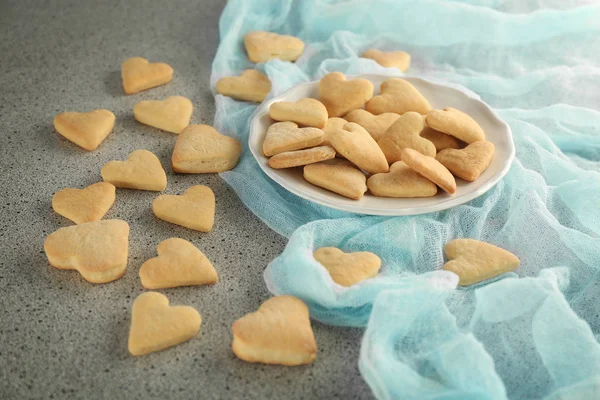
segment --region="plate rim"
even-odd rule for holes
[[[263,116],[268,113],[268,107],[274,102],[283,100],[290,92],[295,91],[302,87],[318,84],[320,80],[299,83],[289,88],[279,95],[265,101],[252,113],[249,127],[248,148],[263,172],[285,190],[301,198],[329,208],[357,214],[385,216],[397,216],[420,215],[449,209],[468,202],[486,193],[505,177],[513,163],[516,151],[511,126],[502,119],[494,109],[473,92],[456,84],[449,84],[440,81],[407,75],[364,74],[362,75],[346,75],[347,79],[364,78],[372,81],[371,77],[387,79],[396,77],[409,80],[418,80],[430,85],[439,86],[456,91],[469,98],[481,104],[506,130],[508,141],[508,157],[499,173],[491,177],[476,189],[459,197],[450,197],[446,200],[435,204],[419,207],[391,208],[385,209],[361,206],[348,206],[342,203],[337,204],[316,197],[312,194],[290,188],[286,183],[286,179],[280,176],[277,172],[262,163],[263,155],[255,152],[260,150],[254,148],[251,144],[254,134],[257,130],[256,125]]]

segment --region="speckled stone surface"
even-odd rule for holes
[[[192,123],[211,123],[215,107],[209,87],[210,66],[218,41],[217,23],[224,1],[216,0],[141,1],[92,0],[37,1],[7,0],[0,2],[0,289],[0,399],[52,398],[111,398],[292,399],[373,398],[358,372],[357,361],[362,330],[336,328],[313,323],[319,349],[317,361],[311,366],[290,368],[249,364],[235,358],[231,350],[231,323],[237,318],[255,309],[269,296],[261,276],[265,265],[284,249],[285,239],[272,232],[245,208],[230,188],[216,175],[174,175],[170,169],[170,156],[176,136],[137,123],[132,117],[132,106],[142,99],[160,99],[174,94],[189,97],[195,105]],[[139,147],[155,152],[167,170],[168,187],[165,193],[181,193],[190,185],[205,184],[214,190],[217,200],[215,230],[205,235],[155,219],[151,211],[151,203],[158,193],[118,189],[116,202],[105,218],[123,218],[131,225],[129,264],[124,278],[106,285],[90,285],[75,272],[50,268],[43,251],[44,237],[59,228],[71,223],[51,210],[52,193],[64,187],[83,187],[100,180],[100,167],[109,160],[122,159]],[[194,287],[163,290],[173,304],[194,305],[204,317],[200,335],[191,341],[165,351],[138,358],[128,355],[127,346],[131,302],[142,290],[137,272],[143,261],[154,256],[158,242],[173,236],[190,240],[208,256],[219,272],[220,282],[212,287]],[[116,128],[96,151],[86,152],[56,134],[51,123],[55,114],[64,111],[84,111],[99,108],[111,109],[117,116]],[[131,55],[169,63],[176,71],[171,84],[127,97],[121,89],[119,65]]]

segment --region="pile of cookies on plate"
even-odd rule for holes
[[[479,158],[485,137],[478,125],[464,114],[452,109],[431,111],[426,100],[406,81],[392,78],[382,85],[382,95],[373,97],[372,83],[360,79],[349,81],[340,73],[333,73],[322,79],[321,101],[306,98],[295,103],[274,103],[271,108],[271,117],[277,121],[269,130],[264,147],[272,167],[280,169],[304,164],[308,181],[350,197],[359,198],[366,191],[364,171],[371,174],[369,188],[373,194],[397,195],[396,174],[415,183],[411,196],[434,192],[435,184],[451,192],[451,185],[438,177],[440,169],[448,169],[464,179],[476,179],[489,162]],[[75,223],[51,233],[44,242],[44,250],[51,265],[59,269],[76,270],[90,283],[107,283],[123,277],[128,263],[130,225],[124,220],[101,220],[116,200],[116,187],[163,192],[167,186],[167,176],[159,159],[148,150],[140,149],[131,153],[125,161],[110,161],[100,170],[102,181],[82,189],[68,188],[58,191],[51,200],[54,211]],[[275,296],[262,304],[258,310],[234,321],[232,327],[232,349],[236,356],[246,361],[286,365],[308,364],[316,358],[317,348],[306,304],[293,296]],[[189,125],[194,105],[185,97],[173,96],[163,100],[141,101],[133,107],[133,116],[139,122],[178,135],[173,148],[172,170],[179,173],[213,173],[233,169],[238,162],[242,146],[236,139],[223,135],[208,125]],[[142,355],[172,347],[197,336],[203,320],[197,310],[188,306],[170,306],[166,295],[148,290],[133,301],[128,346],[131,355]],[[181,238],[168,238],[157,245],[157,256],[144,262],[138,272],[142,287],[151,290],[218,283],[218,274],[210,260],[193,244]],[[450,261],[443,267],[459,275],[461,285],[470,285],[516,268],[520,260],[508,252],[486,243],[462,239],[448,243],[445,250]],[[158,195],[151,208],[157,218],[201,232],[212,231],[214,223],[215,197],[209,186],[190,186],[182,195]],[[313,257],[337,285],[349,287],[377,276],[381,266],[381,258],[370,252],[346,253],[339,249],[328,247],[315,250]],[[86,150],[96,150],[113,129],[116,117],[109,110],[95,110],[84,113],[66,112],[55,116],[54,125],[58,133]],[[249,59],[253,62],[262,62],[274,58],[294,62],[302,53],[305,44],[297,38],[266,32],[250,32],[244,39]],[[174,71],[165,63],[154,63],[138,57],[126,60],[121,67],[124,93],[133,94],[170,82]],[[240,100],[261,102],[271,90],[269,79],[257,70],[245,70],[240,77],[224,77],[217,84],[217,92]],[[401,51],[386,53],[371,49],[361,55],[385,66],[406,70],[410,64],[410,55]],[[458,150],[463,143],[469,145],[463,150]]]
[[[306,98],[293,102],[278,101],[270,104],[269,115],[274,122],[267,130],[263,144],[263,154],[269,158],[268,165],[274,169],[303,167],[303,176],[308,182],[351,199],[361,199],[367,190],[374,196],[401,198],[434,196],[440,187],[445,193],[454,194],[456,190],[455,176],[470,182],[475,181],[490,164],[494,153],[494,145],[486,139],[484,131],[476,121],[464,112],[453,108],[432,109],[428,101],[409,81],[399,78],[389,78],[382,83],[380,95],[373,96],[374,88],[372,82],[363,78],[347,79],[341,72],[333,72],[324,76],[319,82],[319,99]]]

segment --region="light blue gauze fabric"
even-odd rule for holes
[[[287,192],[264,175],[247,148],[249,121],[257,105],[217,95],[216,129],[241,140],[245,147],[238,167],[221,175],[248,207],[272,229],[290,238],[286,249],[265,270],[265,280],[271,293],[294,295],[306,302],[313,318],[328,324],[366,327],[359,361],[360,371],[378,399],[600,399],[600,137],[600,5],[592,0],[369,0],[229,0],[220,21],[221,42],[213,64],[212,85],[223,76],[239,75],[243,69],[258,68],[270,77],[274,97],[299,82],[315,80],[334,70],[348,74],[377,73],[403,75],[357,56],[366,49],[405,50],[413,56],[409,75],[460,85],[480,95],[512,128],[517,154],[508,175],[488,193],[468,203],[446,211],[411,217],[385,218],[350,214],[315,205]],[[444,263],[443,247],[450,239],[468,237],[487,241],[517,254],[522,264],[516,271],[475,287],[458,288],[455,274],[439,270]],[[349,288],[339,287],[312,257],[314,249],[332,245],[348,251],[372,251],[383,259],[380,276]],[[306,42],[306,49],[296,64],[275,60],[254,66],[245,55],[242,36],[253,29],[296,35]]]

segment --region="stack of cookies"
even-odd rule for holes
[[[274,123],[267,130],[263,144],[263,154],[269,158],[268,165],[274,169],[302,167],[304,178],[310,183],[349,198],[359,200],[368,191],[375,196],[400,198],[435,196],[439,188],[451,195],[456,192],[456,177],[469,182],[475,181],[488,167],[494,155],[494,145],[486,140],[484,131],[476,121],[464,112],[453,108],[438,110],[432,109],[427,99],[408,81],[398,78],[389,78],[381,84],[381,95],[374,96],[374,85],[368,80],[359,78],[348,80],[341,72],[332,72],[322,78],[319,84],[319,99],[306,98],[293,102],[278,101],[270,105],[269,114]]]

